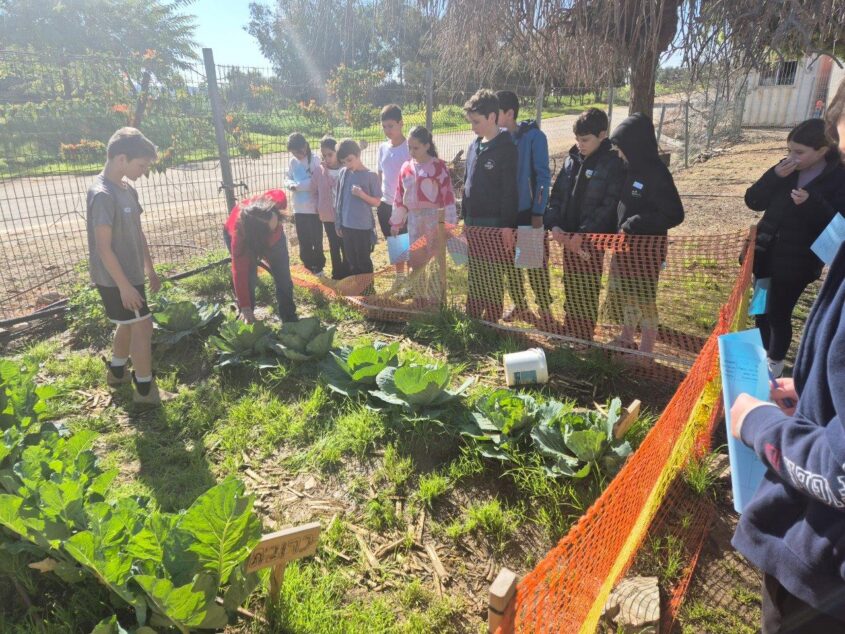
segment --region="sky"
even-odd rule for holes
[[[196,28],[195,38],[200,48],[209,47],[213,49],[216,64],[255,67],[269,69],[271,65],[261,54],[257,41],[244,30],[249,21],[249,8],[250,0],[197,0],[185,10],[196,16]],[[662,66],[678,66],[682,60],[682,52],[678,52],[663,62]],[[268,4],[268,0],[257,0],[261,3]]]
[[[257,41],[244,30],[249,21],[249,0],[198,0],[184,10],[196,16],[196,24],[195,39],[200,48],[208,47],[213,48],[215,63],[219,65],[233,65],[269,68],[270,64],[261,53]]]

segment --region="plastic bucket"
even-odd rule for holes
[[[520,385],[544,383],[548,382],[548,369],[544,351],[540,348],[532,348],[524,351],[504,355],[503,360],[507,383],[508,387]]]
[[[409,235],[407,233],[394,236],[388,236],[387,241],[389,260],[391,264],[395,264],[399,262],[407,262],[409,258]]]

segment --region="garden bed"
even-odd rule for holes
[[[101,351],[108,347],[108,330],[94,297],[76,296],[68,332],[22,346],[15,359],[38,368],[39,381],[54,385],[59,394],[48,401],[47,416],[74,432],[96,431],[95,451],[103,468],[119,470],[108,497],[147,496],[162,512],[183,509],[216,483],[235,474],[253,495],[264,532],[317,520],[324,527],[316,556],[288,566],[279,607],[265,614],[266,589],[256,591],[245,606],[274,625],[242,618],[230,631],[327,632],[475,632],[486,617],[487,589],[502,565],[522,574],[535,565],[599,495],[613,473],[595,464],[581,479],[547,473],[554,462],[534,448],[528,431],[509,448],[488,439],[473,440],[463,423],[484,409],[483,400],[504,384],[500,355],[525,347],[522,340],[487,329],[449,312],[401,325],[364,321],[357,312],[297,288],[300,313],[318,316],[323,324],[336,326],[335,347],[381,342],[397,344],[401,364],[450,364],[452,391],[467,378],[475,381],[435,417],[423,410],[410,412],[363,395],[351,398],[332,391],[323,361],[280,361],[273,369],[217,368],[218,354],[202,338],[188,337],[154,350],[160,385],[179,396],[155,412],[133,411],[128,387],[111,393],[104,384]],[[552,379],[547,386],[522,391],[539,406],[556,401],[603,415],[613,397],[644,400],[646,412],[625,438],[635,448],[676,386],[646,382],[600,351],[579,354],[562,348],[548,354]],[[4,611],[0,618],[3,631],[29,631],[37,617],[61,631],[87,631],[111,612],[106,591],[94,582],[68,587],[49,575],[23,569],[19,585],[34,607],[27,612],[13,587],[3,583]],[[227,302],[230,293],[228,271],[221,266],[164,290],[167,298]],[[272,291],[262,279],[258,304],[272,303]]]

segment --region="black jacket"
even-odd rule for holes
[[[468,150],[472,155],[474,160],[467,156],[467,164],[471,166],[471,188],[468,194],[465,183],[462,204],[462,215],[467,226],[504,227],[515,228],[517,224],[518,203],[517,176],[518,150],[511,137],[507,132],[500,132],[489,144],[486,149],[478,153],[481,137],[473,141]]]
[[[609,140],[605,139],[593,154],[585,159],[578,150],[577,145],[572,147],[554,184],[544,221],[547,229],[557,227],[567,232],[598,233],[617,233],[617,212],[621,191],[625,178],[625,165],[613,151]]]
[[[669,229],[683,223],[684,211],[682,203],[670,172],[659,156],[653,124],[650,119],[640,112],[628,117],[620,123],[611,136],[611,142],[622,150],[627,160],[627,177],[623,185],[618,213],[618,229],[628,234],[641,235],[667,235]]]
[[[822,173],[803,187],[809,194],[809,199],[799,206],[793,202],[790,193],[797,187],[798,175],[797,171],[784,178],[779,177],[772,167],[753,185],[745,192],[745,204],[753,210],[765,212],[757,226],[758,234],[757,249],[755,256],[754,273],[759,277],[768,277],[772,275],[801,276],[820,275],[823,264],[809,248],[832,219],[836,212],[845,213],[845,169],[837,151],[832,150],[826,157],[826,165]]]

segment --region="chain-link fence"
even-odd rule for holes
[[[725,145],[738,141],[741,133],[743,111],[746,94],[746,83],[744,77],[738,76],[724,81],[716,87],[700,87],[692,92],[688,89],[658,98],[654,108],[653,119],[661,149],[671,156],[670,167],[674,170],[688,167],[693,163],[708,159],[724,149]]]
[[[182,271],[221,245],[221,226],[233,201],[252,193],[283,186],[290,158],[285,148],[289,133],[302,132],[317,153],[319,139],[326,134],[364,141],[363,162],[376,171],[377,146],[383,139],[378,110],[389,102],[401,105],[406,133],[412,126],[430,124],[440,156],[451,163],[458,196],[464,175],[460,154],[472,139],[461,106],[479,86],[448,87],[437,83],[432,74],[414,82],[399,83],[370,72],[341,67],[323,81],[310,85],[284,85],[269,68],[215,66],[209,50],[205,62],[162,76],[140,71],[137,60],[85,57],[52,60],[19,51],[0,51],[0,312],[0,319],[19,318],[62,302],[86,262],[85,194],[92,177],[101,170],[108,138],[119,126],[136,125],[159,147],[160,157],[149,176],[135,182],[144,209],[143,224],[155,261]],[[520,118],[542,117],[542,127],[549,140],[553,178],[562,163],[559,159],[573,143],[572,125],[579,112],[590,106],[607,107],[608,90],[600,95],[582,88],[518,86],[494,86],[515,91],[521,102]],[[664,146],[682,152],[672,165],[683,165],[684,147],[688,159],[723,132],[707,123],[714,116],[725,120],[725,110],[692,101],[690,107],[658,104],[653,115]],[[617,124],[628,112],[618,95],[611,118]],[[219,91],[219,109],[213,109],[211,96]],[[215,138],[215,112],[220,134]]]
[[[87,256],[85,228],[85,195],[92,177],[102,169],[108,137],[119,127],[137,123],[160,148],[160,161],[154,172],[136,183],[144,210],[144,228],[157,261],[181,263],[202,254],[219,240],[221,214],[218,157],[202,71],[189,68],[163,82],[150,81],[148,86],[137,85],[126,75],[119,60],[87,57],[66,59],[59,66],[31,54],[0,52],[0,268],[0,317],[7,318],[44,308],[61,300]]]

